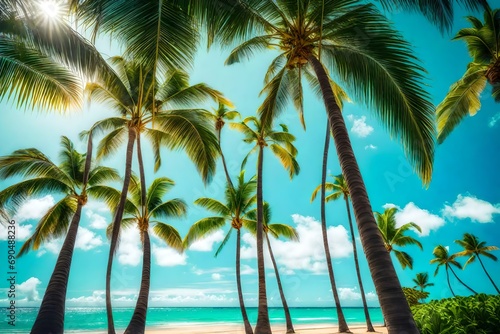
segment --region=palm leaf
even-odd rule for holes
[[[293,241],[299,241],[299,235],[295,228],[285,224],[274,223],[268,225],[269,230],[276,236],[281,236],[287,239],[289,239]]]
[[[284,168],[289,171],[289,175],[291,179],[293,176],[298,175],[300,171],[300,167],[298,163],[294,157],[287,150],[280,146],[275,144],[270,144],[270,148],[278,159],[279,159]]]
[[[408,253],[396,250],[393,250],[394,253],[396,257],[400,263],[403,269],[404,269],[408,266],[411,270],[413,267],[413,259]]]
[[[182,239],[179,233],[176,228],[170,225],[163,223],[159,222],[155,222],[153,229],[154,233],[161,239],[166,242],[167,245],[181,253],[184,249]]]
[[[233,228],[230,228],[225,237],[222,241],[215,253],[214,256],[217,257],[229,240],[232,232],[233,230]]]
[[[175,184],[174,180],[164,177],[154,179],[152,183],[147,190],[146,201],[149,211],[151,211],[162,203],[162,197],[166,195],[172,188]]]
[[[219,201],[211,198],[202,198],[196,199],[194,203],[212,212],[213,213],[218,214],[222,216],[228,216],[230,215],[230,211],[228,207],[226,205]]]
[[[176,198],[171,200],[170,200],[152,208],[150,212],[150,217],[161,218],[166,218],[181,217],[186,215],[187,211],[187,206],[185,202],[181,199]]]
[[[187,248],[194,242],[205,237],[223,227],[226,223],[226,219],[222,217],[208,217],[202,219],[198,221],[193,224],[184,238],[183,242],[184,248]]]

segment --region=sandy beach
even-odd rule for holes
[[[240,334],[244,334],[243,326],[230,324],[213,324],[207,325],[203,324],[195,325],[188,324],[184,325],[178,325],[166,327],[146,329],[146,333],[151,334],[220,334],[225,333]],[[329,334],[338,333],[338,328],[329,324],[316,324],[312,325],[299,325],[294,326],[296,334]],[[355,326],[351,326],[350,329],[354,334],[366,333],[366,327],[357,325]],[[275,334],[283,334],[287,331],[284,325],[277,325],[272,327]],[[380,326],[374,326],[376,331],[375,333],[386,334],[388,330],[384,327]],[[86,331],[87,332],[73,332],[71,333],[100,334],[106,334],[106,331],[98,332],[94,331],[90,332]]]

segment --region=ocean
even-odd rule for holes
[[[184,324],[229,323],[242,323],[240,309],[235,307],[214,308],[201,307],[197,308],[187,307],[183,308],[164,307],[160,308],[148,308],[147,327],[166,327]],[[105,308],[67,308],[65,318],[65,331],[103,330],[107,329]],[[301,308],[290,308],[293,324],[311,324],[326,323],[337,324],[337,318],[335,308]],[[17,308],[16,313],[16,327],[9,326],[5,314],[0,324],[0,333],[29,333],[37,314],[38,308]],[[133,312],[133,308],[115,308],[114,315],[115,326],[118,330],[126,328]],[[363,308],[344,308],[344,315],[349,325],[361,324],[365,323]],[[285,323],[283,308],[269,308],[270,323],[276,324]],[[383,324],[381,308],[369,308],[372,324]],[[246,308],[251,323],[255,324],[257,316],[257,308]]]

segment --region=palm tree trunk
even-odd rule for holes
[[[256,233],[257,247],[258,277],[258,284],[259,288],[258,295],[258,316],[255,331],[256,334],[272,334],[269,318],[267,300],[264,260],[263,247],[263,191],[262,187],[263,171],[263,146],[260,146],[259,149],[257,171],[257,229]]]
[[[336,307],[337,315],[339,326],[339,332],[350,333],[340,302],[336,285],[329,246],[327,235],[325,207],[325,188],[327,169],[327,164],[330,136],[329,122],[327,120],[327,128],[325,141],[323,155],[322,171],[321,194],[320,202],[321,210],[321,221],[322,235],[325,252],[328,271],[334,299]]]
[[[463,282],[457,275],[454,271],[452,267],[450,265],[450,269],[453,274],[460,283],[468,289],[468,290],[477,295],[477,292],[475,291]]]
[[[352,148],[346,127],[339,107],[336,102],[332,89],[329,82],[329,77],[322,65],[314,56],[310,55],[308,59],[312,65],[321,87],[327,113],[342,171],[348,185],[361,240],[380,303],[384,317],[387,321],[389,334],[406,332],[408,334],[417,334],[418,330],[408,304],[404,295],[389,254],[386,249],[376,223],[364,183]]]
[[[244,324],[245,334],[253,334],[253,330],[248,319],[245,306],[242,292],[240,270],[240,258],[241,236],[241,230],[237,228],[237,234],[236,257],[236,272],[237,288],[239,300],[240,307]]]
[[[234,189],[234,187],[230,177],[225,159],[221,146],[221,129],[218,129],[217,133],[219,148],[221,156],[223,166],[228,184],[230,185],[231,189]]]
[[[151,257],[150,250],[150,238],[147,229],[142,232],[143,246],[143,265],[141,281],[141,285],[136,305],[131,320],[124,333],[125,334],[144,334],[145,330],[148,305],[150,282]]]
[[[141,146],[140,133],[139,133],[136,140],[137,142],[137,154],[139,170],[140,179],[141,187],[141,203],[142,217],[147,217],[148,214],[147,209],[146,188],[146,184],[144,168],[143,160],[142,155],[142,150]]]
[[[370,317],[363,285],[360,271],[358,257],[357,253],[357,249],[352,220],[349,204],[348,196],[344,196],[345,201],[346,205],[351,235],[351,239],[353,244],[353,255],[355,263],[356,270],[359,286],[364,309],[365,316],[367,327],[367,332],[375,332]]]
[[[38,314],[31,331],[31,334],[48,334],[46,333],[61,334],[64,332],[64,324],[65,304],[68,281],[72,259],[73,252],[78,230],[82,208],[82,203],[78,200],[77,208],[72,220],[66,237],[58,257],[54,270],[52,274],[42,301]]]
[[[477,257],[485,273],[493,285],[498,294],[500,294],[500,292],[498,288],[494,282],[485,268],[485,267],[478,253],[477,256]]]
[[[447,266],[446,270],[447,282],[451,292],[454,298],[456,296],[453,290],[452,289],[450,282],[448,268]]]
[[[73,253],[80,221],[82,208],[86,200],[85,188],[86,188],[90,171],[93,147],[92,144],[92,132],[89,133],[84,172],[82,182],[84,186],[82,197],[78,199],[76,211],[71,222],[64,242],[60,252],[53,272],[50,279],[39,310],[31,331],[32,334],[39,334],[52,333],[56,334],[64,332],[64,319],[66,295]]]
[[[273,253],[269,238],[267,233],[265,233],[265,236],[268,247],[269,252],[273,265],[274,268],[281,300],[282,302],[285,315],[286,323],[286,329],[287,329],[286,333],[295,333],[288,305],[284,294],[278,269]]]
[[[128,141],[126,155],[125,173],[123,185],[119,203],[114,216],[112,232],[106,275],[106,305],[108,328],[108,334],[115,334],[115,330],[112,311],[111,296],[111,286],[110,288],[113,257],[115,252],[122,218],[123,218],[123,214],[127,197],[132,168],[132,159],[135,140],[137,135],[136,131],[133,127],[129,127],[128,132]]]

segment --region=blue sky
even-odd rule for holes
[[[451,297],[443,271],[433,278],[435,267],[429,264],[433,248],[439,244],[450,247],[450,252],[460,251],[454,241],[468,231],[491,245],[500,246],[499,216],[500,210],[499,145],[500,109],[492,101],[486,88],[482,100],[482,108],[476,116],[467,118],[436,151],[432,183],[426,189],[412,171],[397,140],[392,140],[378,120],[365,106],[355,103],[346,104],[344,111],[345,119],[374,211],[381,211],[392,204],[402,209],[397,217],[398,223],[414,222],[422,226],[422,234],[410,233],[423,244],[424,251],[412,246],[406,249],[415,259],[413,270],[402,270],[398,262],[394,264],[403,286],[413,286],[411,279],[419,272],[428,272],[435,286],[428,289],[432,299]],[[319,201],[310,204],[311,191],[320,183],[322,153],[326,118],[323,103],[306,91],[305,107],[307,131],[302,130],[292,105],[281,119],[297,138],[301,173],[291,181],[273,156],[265,155],[264,196],[273,209],[273,221],[290,224],[298,229],[301,239],[300,243],[273,240],[272,244],[280,269],[287,298],[291,306],[332,306],[333,302],[321,242],[319,219]],[[216,259],[213,254],[226,231],[221,230],[192,246],[185,254],[179,255],[153,236],[153,263],[150,298],[152,306],[238,306],[234,270],[235,238]],[[78,133],[88,128],[96,121],[113,113],[97,103],[63,114],[38,111],[20,111],[5,101],[0,104],[2,121],[0,125],[0,156],[21,148],[36,147],[56,161],[61,134],[70,137],[83,152],[85,145],[78,141]],[[105,271],[109,246],[104,230],[111,217],[106,207],[92,200],[84,209],[68,289],[68,306],[104,306]],[[450,41],[452,34],[441,35],[436,28],[419,16],[406,13],[389,14],[409,41],[428,72],[428,83],[433,102],[439,103],[452,83],[462,75],[469,60],[464,43]],[[258,55],[250,61],[228,67],[223,65],[229,51],[215,48],[208,53],[201,47],[191,75],[191,83],[205,82],[222,91],[244,116],[253,115],[262,101],[258,96],[263,84],[263,76],[273,54]],[[166,176],[175,180],[177,184],[169,196],[183,198],[190,205],[187,218],[170,221],[184,235],[192,223],[209,214],[192,203],[199,197],[206,196],[222,199],[225,178],[220,164],[213,182],[205,187],[195,169],[184,153],[163,151],[163,167],[154,175],[151,154],[146,148],[147,183],[155,177]],[[354,266],[344,203],[340,201],[326,206],[332,256],[342,304],[346,306],[361,306]],[[33,306],[39,305],[52,271],[62,240],[53,240],[40,249],[17,260],[18,305]],[[116,256],[112,281],[114,306],[133,306],[139,288],[141,253],[137,230],[122,232],[121,245]],[[48,195],[28,201],[14,217],[18,224],[18,248],[34,229],[38,219],[58,197]],[[257,289],[255,241],[244,233],[242,255],[243,290],[248,306],[256,305]],[[251,147],[242,142],[239,134],[225,127],[222,136],[222,146],[233,178],[238,174],[240,162]],[[493,288],[477,262],[457,274],[479,292],[494,293]],[[378,305],[366,262],[362,257],[360,263],[366,291],[370,305]],[[271,306],[281,306],[272,268],[268,266],[268,290]],[[123,170],[124,150],[113,158],[102,160],[103,164]],[[500,263],[486,259],[485,264],[492,278],[500,277]],[[332,174],[341,173],[333,147],[330,153],[329,169]],[[453,33],[466,24],[463,18],[466,13],[458,9]],[[120,52],[102,40],[99,47],[109,56]],[[452,277],[451,282],[456,294],[467,295],[467,291]],[[0,227],[0,249],[6,250],[5,231]],[[0,304],[7,303],[5,286],[0,284]],[[255,158],[247,163],[247,176],[254,174]],[[0,181],[0,190],[13,184],[16,180]]]

